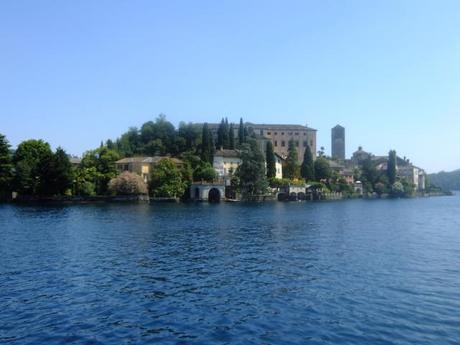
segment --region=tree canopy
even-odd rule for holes
[[[305,150],[301,167],[301,176],[307,181],[313,181],[315,178],[315,173],[313,157],[309,145],[307,144],[305,148]]]
[[[273,178],[276,176],[276,163],[275,156],[273,148],[273,145],[271,141],[267,141],[266,148],[266,159],[265,157],[267,171],[266,173],[268,179]]]
[[[149,187],[150,193],[155,197],[164,197],[173,198],[180,197],[183,195],[186,188],[186,183],[182,177],[181,172],[171,159],[166,158],[159,161],[154,167],[151,176]]]
[[[300,167],[297,156],[298,157],[297,151],[294,140],[290,140],[288,144],[288,155],[286,159],[286,163],[284,168],[283,171],[283,177],[285,178],[292,179],[296,179],[300,178]]]
[[[12,155],[10,151],[10,146],[5,136],[0,133],[0,199],[6,198],[11,191],[11,184],[13,177],[13,172]]]
[[[260,151],[256,142],[254,139],[249,139],[248,143],[241,145],[241,157],[242,163],[238,168],[236,174],[239,180],[240,185],[239,186],[244,198],[250,198],[254,196],[266,193],[268,186],[268,184],[265,173],[265,164],[263,155]]]

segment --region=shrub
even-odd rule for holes
[[[125,171],[118,176],[110,180],[108,187],[110,193],[117,195],[133,195],[146,194],[148,193],[147,186],[143,179],[137,174]]]

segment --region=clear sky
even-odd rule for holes
[[[338,123],[346,127],[347,157],[360,145],[374,154],[385,154],[392,148],[429,172],[460,168],[459,138],[460,134],[460,1],[348,1],[344,0],[330,1],[235,1],[114,1],[2,0],[0,4],[0,133],[5,134],[13,146],[26,139],[43,138],[55,148],[60,145],[70,153],[81,155],[85,150],[97,147],[102,139],[116,138],[130,126],[138,126],[163,112],[176,126],[181,120],[196,122],[218,122],[223,115],[236,123],[241,117],[250,122],[307,124],[318,130],[318,145],[330,152],[330,129]]]

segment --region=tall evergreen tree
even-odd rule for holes
[[[276,165],[274,152],[273,147],[273,145],[271,141],[267,141],[266,148],[266,160],[265,158],[266,163],[267,171],[266,173],[268,178],[274,178],[276,175]]]
[[[230,138],[229,133],[229,127],[228,120],[226,117],[225,120],[223,127],[223,148],[225,149],[229,149],[230,147],[230,141],[229,143]]]
[[[303,158],[303,161],[301,165],[301,176],[307,181],[312,181],[315,179],[314,168],[314,163],[313,158],[310,147],[309,146],[307,142]]]
[[[52,182],[54,187],[55,193],[62,195],[72,186],[73,178],[73,173],[71,164],[68,156],[64,150],[59,147],[56,151],[53,157],[53,162],[54,178]]]
[[[234,127],[233,123],[231,123],[229,129],[229,149],[235,149],[235,142],[234,131]]]
[[[292,138],[289,142],[288,147],[288,156],[287,156],[285,168],[283,170],[283,174],[285,178],[292,179],[296,179],[300,177],[300,167],[297,156],[297,152],[295,144]]]
[[[10,150],[10,146],[5,136],[0,134],[0,199],[7,197],[10,192],[11,192],[12,188],[11,184],[13,176],[12,172],[13,170],[12,158]]]
[[[389,152],[387,168],[387,174],[390,185],[392,185],[395,183],[396,179],[396,164],[397,160],[396,155],[396,151],[394,150],[390,150]]]
[[[221,149],[226,147],[224,147],[225,127],[225,123],[223,117],[217,131],[217,149]]]
[[[245,133],[243,120],[241,117],[240,120],[238,131],[238,139],[239,145],[242,145],[245,141]]]
[[[247,143],[242,145],[241,157],[242,163],[237,169],[236,176],[239,178],[240,188],[244,198],[250,198],[253,196],[263,194],[267,191],[268,185],[265,173],[264,162],[264,157],[257,144],[256,141],[251,139]]]
[[[212,134],[210,131],[207,123],[206,122],[203,126],[202,131],[202,137],[201,152],[200,156],[201,158],[204,162],[213,163],[214,143],[213,139]]]

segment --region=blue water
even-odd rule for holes
[[[238,344],[458,344],[460,340],[460,196],[423,199],[327,202],[313,203],[217,204],[93,205],[49,207],[0,205],[0,343],[35,344],[89,343]]]

